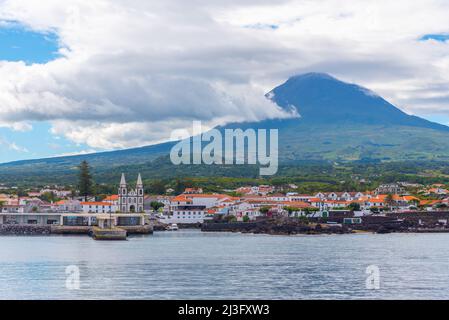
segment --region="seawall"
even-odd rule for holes
[[[63,226],[53,225],[49,226],[27,225],[0,225],[0,235],[48,235],[52,234],[67,235],[72,235],[76,234],[81,235],[92,235],[92,227],[86,226]],[[133,226],[119,227],[122,229],[126,230],[128,235],[137,234],[153,234],[153,227],[149,225],[144,226]]]
[[[331,234],[335,233],[340,234],[353,232],[344,226],[328,226],[320,224],[305,224],[293,219],[282,219],[280,220],[266,220],[258,222],[252,222],[214,223],[207,223],[203,224],[201,230],[205,232],[237,232],[259,234],[284,235],[307,234]]]
[[[46,226],[26,225],[0,225],[0,235],[47,235],[51,234],[51,226]]]

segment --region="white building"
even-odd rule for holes
[[[82,202],[81,205],[83,214],[84,213],[114,213],[118,211],[118,210],[117,206],[107,202]]]
[[[119,190],[118,188],[119,202],[119,210],[123,213],[144,212],[144,189],[140,173],[139,173],[135,189],[129,189],[126,182],[125,176],[126,175],[122,174]]]
[[[288,200],[286,201],[297,202],[301,201],[304,202],[308,202],[309,200],[314,198],[314,196],[306,194],[287,194],[288,196]]]
[[[267,199],[270,201],[274,201],[281,202],[290,201],[290,197],[287,196],[282,194],[275,194],[267,196]]]
[[[81,202],[77,200],[62,200],[53,204],[54,211],[59,212],[79,212],[83,210],[82,205],[81,207]]]
[[[51,189],[48,188],[40,190],[38,197],[46,193],[53,193],[56,197],[61,198],[65,198],[71,195],[72,193],[73,192],[69,190],[65,190]],[[30,193],[29,194],[31,197]],[[32,192],[31,194],[33,194]]]
[[[202,206],[191,206],[189,207],[180,207],[173,211],[172,217],[170,219],[170,223],[188,223],[192,224],[197,223],[203,223],[207,215],[206,207]]]
[[[218,206],[229,206],[233,203],[228,203],[227,201],[230,197],[225,195],[217,194],[182,194],[172,199],[170,206],[171,216],[169,220],[163,221],[167,223],[203,223],[206,219],[211,219],[213,215],[208,214],[208,209]]]

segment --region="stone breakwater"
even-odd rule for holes
[[[298,221],[288,220],[266,220],[264,221],[243,223],[245,222],[223,223],[207,223],[203,224],[201,230],[205,232],[237,232],[259,234],[284,235],[307,234],[338,234],[351,233],[352,231],[344,226],[329,226],[315,223],[305,224]]]
[[[0,235],[49,235],[53,234],[70,235],[92,235],[92,227],[61,226],[48,226],[26,225],[0,225]],[[132,226],[120,227],[126,231],[128,235],[137,234],[153,234],[153,227],[149,225],[143,226]]]
[[[51,232],[51,228],[50,226],[46,226],[24,225],[0,225],[0,235],[49,235]]]

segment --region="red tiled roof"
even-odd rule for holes
[[[103,200],[106,201],[115,201],[119,200],[119,196],[117,195],[112,195],[107,197]]]

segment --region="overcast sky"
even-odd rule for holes
[[[168,140],[171,130],[191,126],[191,120],[201,120],[210,126],[227,122],[291,116],[264,98],[264,94],[293,75],[312,71],[329,73],[342,80],[359,84],[375,91],[406,112],[449,124],[449,1],[412,1],[406,0],[372,1],[350,0],[341,1],[189,0],[110,0],[39,0],[0,1],[0,162],[20,159],[132,147]]]

